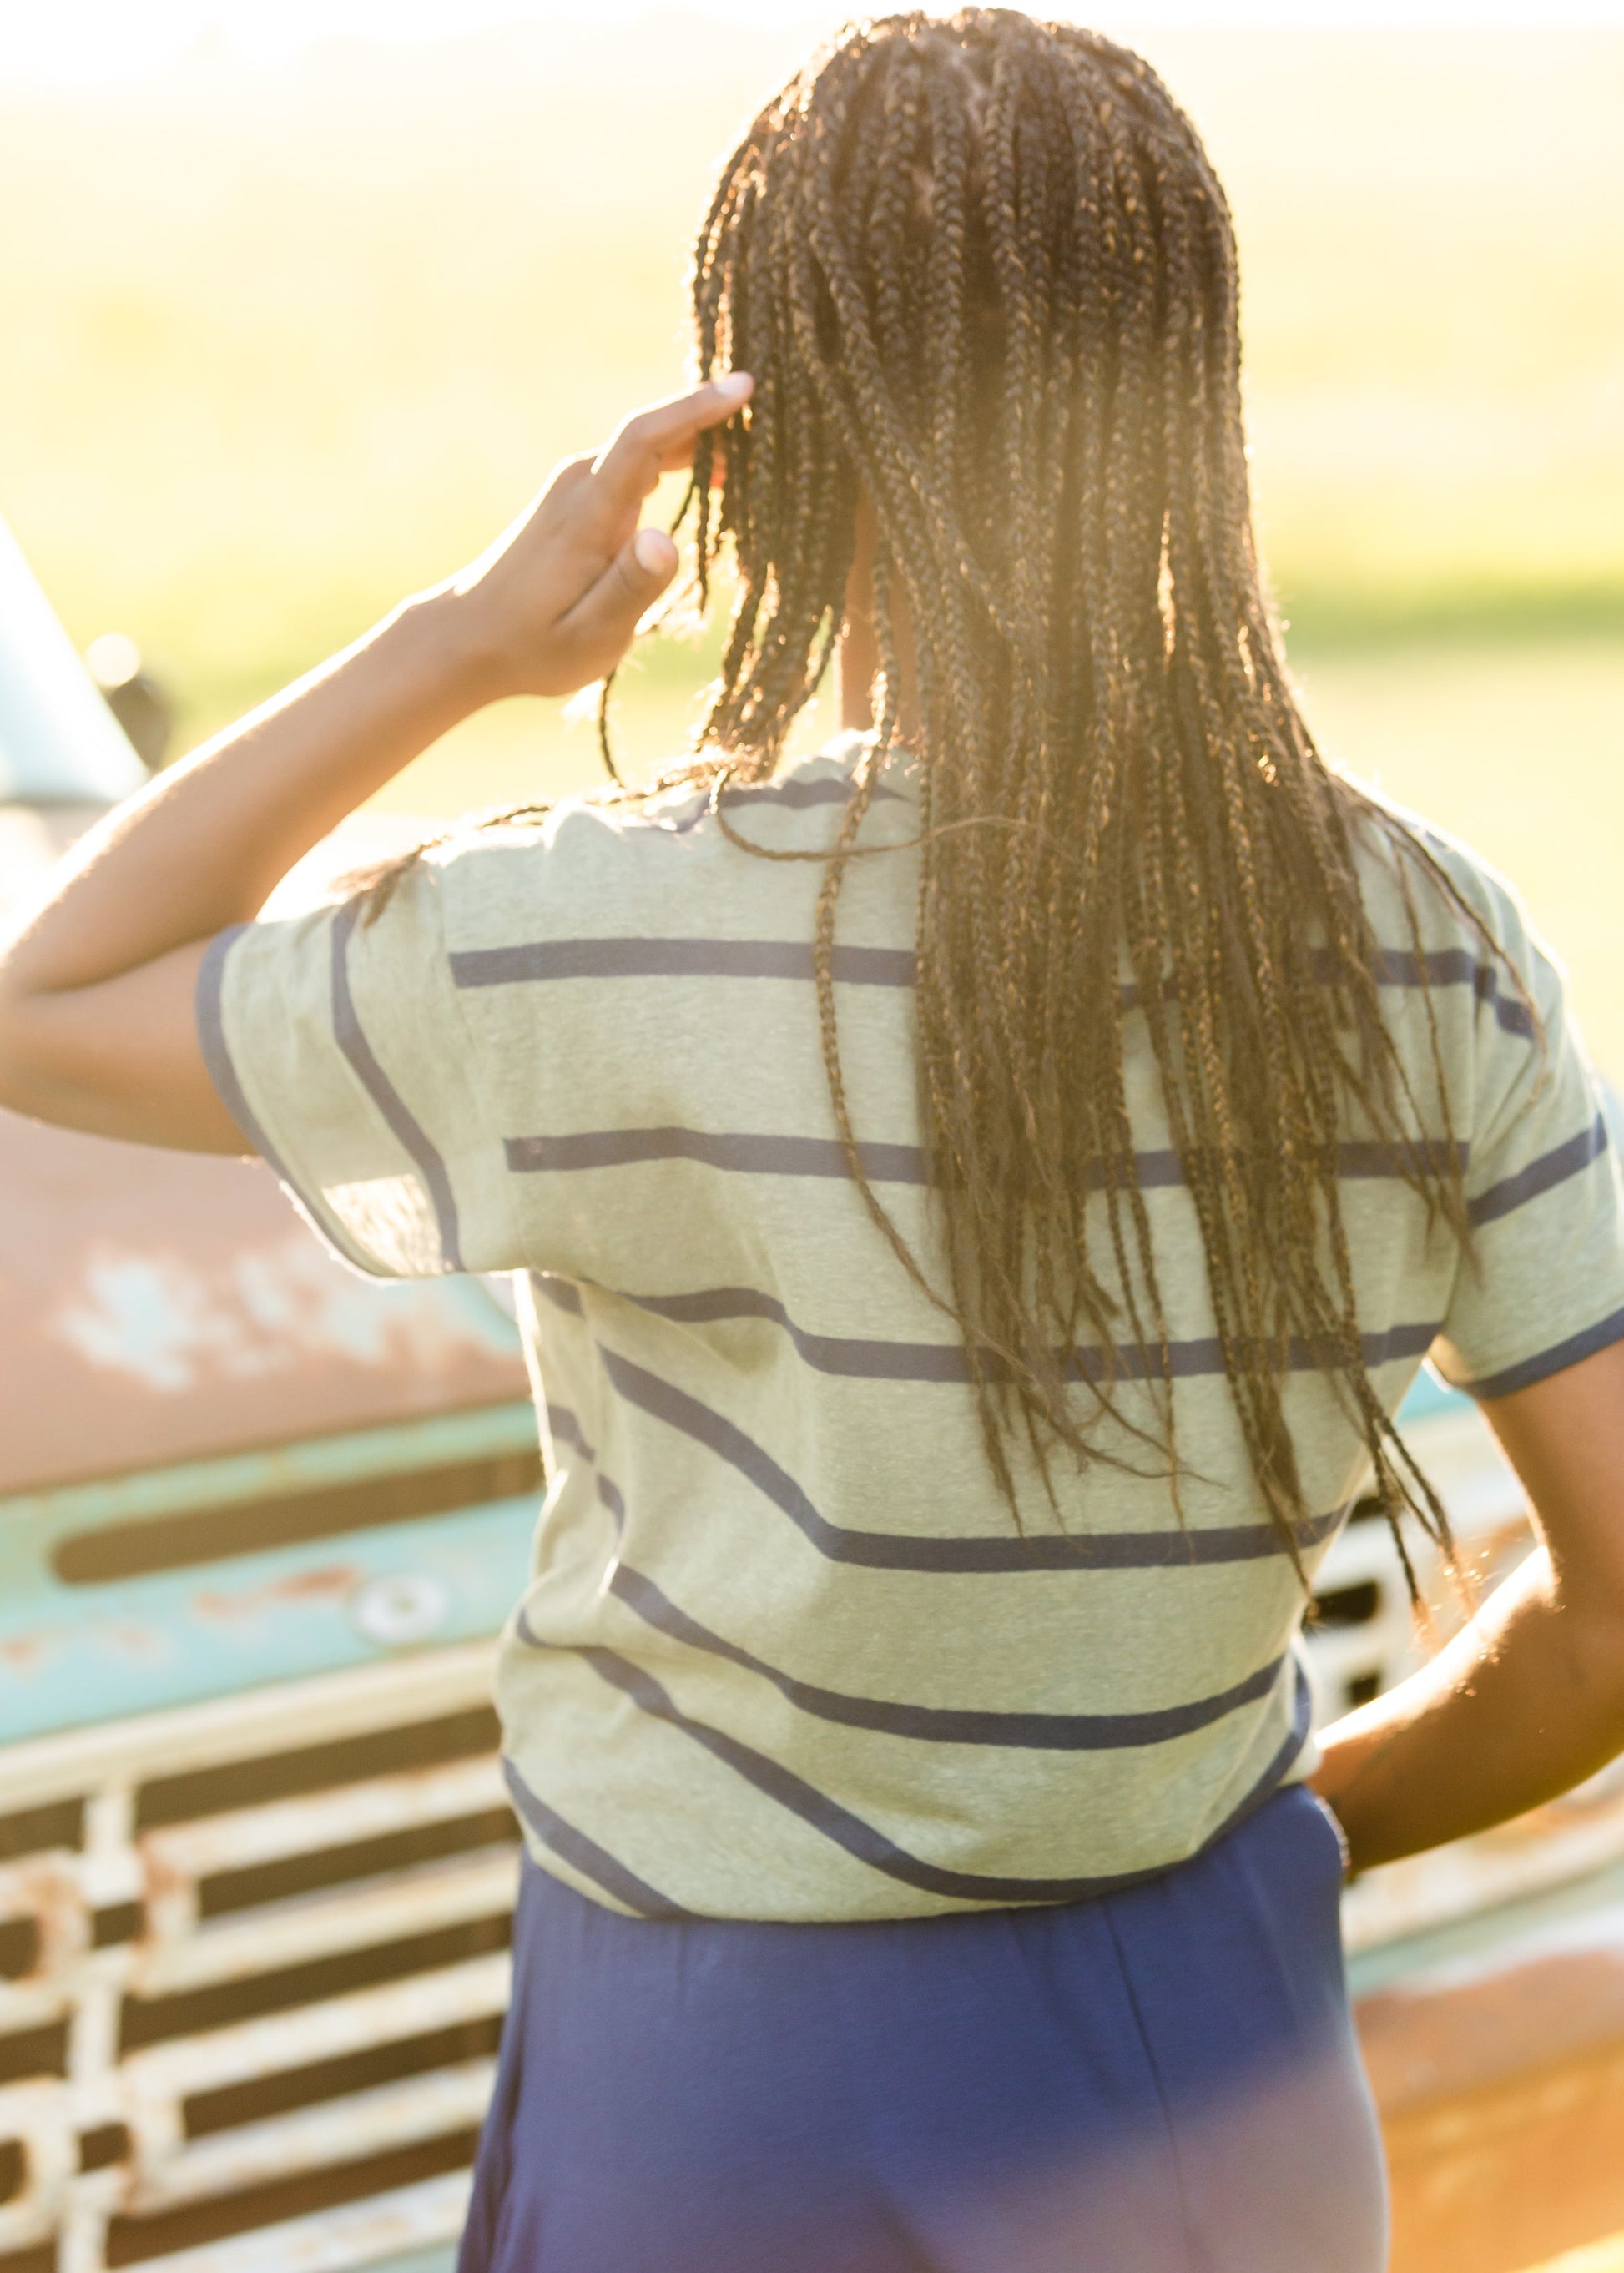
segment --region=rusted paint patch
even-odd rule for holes
[[[0,1351],[7,1387],[6,1428],[0,1434],[0,1491],[5,1494],[502,1403],[527,1394],[516,1333],[477,1282],[445,1278],[403,1286],[367,1280],[339,1261],[295,1217],[263,1163],[176,1153],[41,1126],[0,1111]]]
[[[49,1664],[65,1652],[84,1651],[88,1642],[94,1649],[116,1651],[124,1657],[157,1666],[172,1657],[176,1637],[163,1627],[122,1619],[99,1620],[88,1625],[35,1624],[24,1632],[0,1636],[0,1674],[25,1681],[42,1674]]]
[[[25,1913],[32,1917],[37,1933],[35,1961],[30,1973],[20,1977],[25,1983],[49,1978],[78,1962],[91,1947],[92,1923],[79,1872],[70,1861],[47,1857],[19,1867],[13,1883]]]
[[[28,1634],[0,1639],[0,1667],[11,1673],[26,1676],[37,1671],[47,1662],[53,1638],[44,1632],[36,1631]]]
[[[241,1382],[293,1372],[312,1359],[338,1357],[359,1366],[430,1368],[492,1346],[471,1314],[455,1309],[434,1283],[380,1286],[338,1270],[311,1238],[296,1234],[271,1247],[244,1248],[210,1272],[170,1247],[145,1251],[103,1247],[92,1253],[75,1284],[46,1317],[44,1332],[98,1369],[122,1374],[158,1392],[187,1393],[214,1381]]]
[[[167,1659],[173,1652],[175,1638],[162,1629],[124,1620],[102,1629],[108,1640],[127,1656],[156,1663]]]
[[[234,1621],[262,1616],[276,1609],[318,1602],[345,1600],[367,1578],[367,1572],[352,1564],[342,1564],[296,1571],[278,1579],[233,1592],[213,1588],[198,1591],[192,1599],[199,1617],[215,1622]]]

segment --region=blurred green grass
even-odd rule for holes
[[[485,34],[416,54],[332,44],[297,66],[253,71],[215,56],[135,88],[0,103],[1,505],[77,638],[127,629],[182,697],[185,740],[208,732],[484,545],[563,454],[594,445],[628,407],[680,382],[686,244],[715,161],[747,109],[799,56],[800,34],[671,16],[636,31]],[[1624,205],[1624,36],[1611,34],[1162,33],[1146,44],[1203,127],[1230,191],[1242,241],[1253,463],[1265,543],[1314,725],[1337,755],[1462,833],[1513,873],[1574,969],[1578,999],[1602,1060],[1624,1073],[1624,971],[1613,912],[1624,833],[1624,299],[1619,271]],[[471,723],[412,767],[380,802],[425,814],[545,797],[595,777],[593,732],[539,705],[510,705]],[[652,642],[617,698],[617,735],[631,765],[674,755],[692,723],[711,651],[704,639]]]

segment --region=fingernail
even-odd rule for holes
[[[634,544],[634,554],[640,567],[647,574],[652,575],[664,574],[670,566],[669,552],[670,540],[656,529],[646,528],[639,531]]]
[[[715,380],[714,384],[717,393],[726,401],[743,401],[753,390],[754,379],[750,374],[736,371]]]

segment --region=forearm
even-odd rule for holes
[[[53,878],[51,896],[13,943],[5,959],[4,984],[13,1000],[96,986],[254,915],[286,872],[351,810],[482,700],[477,669],[465,654],[443,598],[409,602],[357,644],[184,761],[108,817]]]
[[[409,602],[357,644],[173,769],[110,814],[53,874],[48,896],[0,949],[0,1106],[84,1130],[240,1153],[247,1143],[214,1093],[196,1046],[190,1005],[205,942],[233,923],[252,919],[287,871],[365,798],[482,700],[479,669],[444,597]]]
[[[1354,1867],[1366,1867],[1487,1828],[1555,1797],[1605,1766],[1624,1745],[1624,1626],[1608,1607],[1566,1601],[1547,1552],[1541,1549],[1489,1598],[1476,1618],[1426,1668],[1327,1730],[1315,1787],[1335,1811],[1347,1833]]]

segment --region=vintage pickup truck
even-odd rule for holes
[[[176,1157],[0,1118],[0,2273],[446,2273],[507,1993],[505,1949],[517,1851],[497,1771],[486,1685],[492,1639],[521,1584],[543,1477],[515,1333],[497,1291],[464,1279],[392,1287],[364,1281],[327,1254],[257,1164]],[[1536,1819],[1355,1883],[1345,1909],[1353,1985],[1394,2164],[1397,2273],[1508,2273],[1624,2224],[1624,1792],[1610,1776]],[[0,529],[0,902],[10,903],[141,772],[16,550]],[[1312,1648],[1325,1713],[1370,1695],[1415,1661],[1416,1635],[1384,1525],[1356,1515],[1322,1572]],[[1527,1543],[1519,1493],[1472,1407],[1425,1377],[1406,1408],[1411,1433],[1481,1563],[1504,1565]]]

